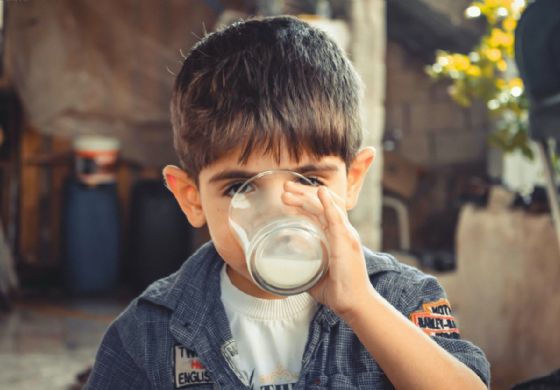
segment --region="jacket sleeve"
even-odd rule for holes
[[[152,389],[144,371],[138,367],[124,347],[117,328],[113,323],[109,328],[104,337],[97,353],[95,363],[87,383],[84,388],[88,390],[145,390]]]
[[[443,348],[475,372],[488,387],[490,381],[490,366],[483,351],[469,341],[461,339],[459,327],[455,319],[443,288],[433,276],[425,275],[419,271],[415,270],[402,276],[405,280],[401,281],[403,288],[400,303],[402,313],[429,335]]]

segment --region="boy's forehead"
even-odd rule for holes
[[[260,150],[253,150],[246,162],[240,161],[242,151],[239,149],[232,151],[201,170],[201,177],[206,175],[209,180],[218,172],[229,171],[243,171],[256,174],[263,171],[274,169],[281,169],[297,171],[310,171],[315,170],[336,171],[345,169],[345,162],[338,156],[316,156],[304,151],[299,159],[295,159],[285,148],[278,157],[271,153]]]

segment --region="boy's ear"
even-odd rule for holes
[[[372,147],[366,147],[359,152],[349,167],[348,172],[348,182],[346,202],[346,206],[347,210],[352,209],[356,204],[367,172],[374,160],[375,154],[375,149]]]
[[[176,166],[168,165],[163,169],[163,173],[167,188],[172,192],[180,207],[186,216],[190,224],[196,228],[202,227],[206,222],[205,216],[202,207],[200,193],[195,181],[186,174],[183,170]]]

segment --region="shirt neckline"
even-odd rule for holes
[[[296,317],[315,309],[317,305],[313,297],[309,294],[305,292],[300,294],[278,299],[264,299],[254,297],[243,292],[233,285],[226,271],[227,266],[225,263],[220,272],[221,298],[224,306],[238,314],[251,318],[259,320],[273,320],[286,319]]]

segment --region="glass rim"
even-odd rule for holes
[[[289,174],[305,181],[310,185],[316,187],[317,185],[312,182],[306,177],[298,172],[287,169],[271,169],[260,172],[244,181],[237,191],[233,195],[231,199],[233,200],[238,195],[243,193],[247,186],[261,178],[270,175],[274,174],[281,173]],[[230,201],[230,205],[229,207],[231,211],[232,205],[236,202]]]

